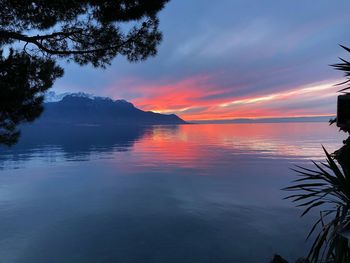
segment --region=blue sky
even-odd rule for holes
[[[330,1],[301,1],[267,0],[263,1],[231,0],[212,1],[204,0],[172,0],[160,14],[160,26],[164,38],[159,48],[158,55],[142,63],[130,64],[122,57],[117,57],[109,68],[105,70],[82,67],[72,64],[65,65],[65,76],[56,82],[54,88],[55,92],[82,91],[117,99],[122,98],[130,101],[142,109],[168,113],[175,113],[186,119],[225,119],[247,117],[315,116],[333,114],[336,108],[336,88],[332,85],[342,80],[342,74],[332,69],[329,64],[336,63],[338,57],[350,57],[338,44],[350,45],[348,9],[350,11],[350,2],[344,0]]]

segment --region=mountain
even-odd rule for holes
[[[184,124],[186,122],[177,116],[173,114],[168,115],[156,113],[148,111],[143,111],[137,108],[131,103],[124,100],[112,100],[111,98],[103,97],[95,97],[89,94],[81,93],[74,93],[66,95],[60,100],[52,102],[46,102],[44,105],[45,109],[42,115],[37,122],[40,124],[67,124],[88,125],[111,124],[136,125],[171,124]]]
[[[98,97],[88,93],[81,92],[73,93],[69,92],[61,93],[57,93],[53,91],[50,91],[45,94],[44,102],[46,103],[55,102],[61,101],[64,97],[69,95],[77,97],[84,97],[93,99],[96,98],[108,98],[106,97]]]
[[[336,116],[328,115],[330,116],[326,116],[304,117],[296,117],[274,118],[267,118],[251,119],[247,118],[243,119],[239,119],[219,120],[208,120],[200,121],[202,120],[194,121],[193,122],[193,123],[202,124],[219,124],[240,123],[278,123],[299,122],[330,122],[328,121]]]

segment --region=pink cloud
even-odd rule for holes
[[[333,104],[337,89],[334,85],[338,81],[330,80],[292,88],[278,92],[263,94],[254,92],[248,96],[230,97],[225,97],[219,96],[215,99],[215,95],[225,94],[228,90],[232,91],[236,87],[230,87],[230,89],[221,88],[214,85],[213,76],[205,75],[201,75],[179,80],[163,80],[153,82],[130,78],[109,87],[107,91],[115,98],[123,97],[123,94],[128,94],[129,98],[135,105],[143,110],[164,113],[174,113],[187,120],[229,119],[238,118],[288,117],[289,116],[312,116],[329,115],[333,113],[332,106],[335,111],[335,104]]]

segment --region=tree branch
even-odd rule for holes
[[[127,44],[137,39],[141,34],[141,29],[138,33],[117,45],[108,46],[101,48],[92,49],[84,50],[56,50],[46,47],[43,43],[44,40],[48,40],[54,38],[58,36],[63,36],[70,39],[74,42],[79,42],[71,39],[70,36],[78,33],[82,33],[82,30],[69,32],[56,32],[51,34],[38,36],[29,36],[16,32],[0,30],[0,38],[14,39],[15,40],[26,42],[26,46],[29,43],[36,45],[39,49],[49,54],[54,55],[80,55],[92,53],[101,52],[113,49],[118,49]]]

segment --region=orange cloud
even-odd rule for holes
[[[314,83],[278,92],[256,95],[233,97],[226,97],[222,95],[230,91],[234,91],[236,87],[230,88],[221,88],[214,86],[212,76],[197,76],[179,81],[167,81],[152,83],[134,80],[129,80],[121,85],[134,92],[134,98],[130,100],[138,107],[144,110],[168,114],[173,113],[178,115],[186,120],[204,120],[223,119],[246,118],[283,117],[310,116],[320,116],[331,115],[335,110],[335,98],[337,87],[334,86],[338,81],[331,80],[319,83]],[[238,88],[242,91],[242,86]]]

